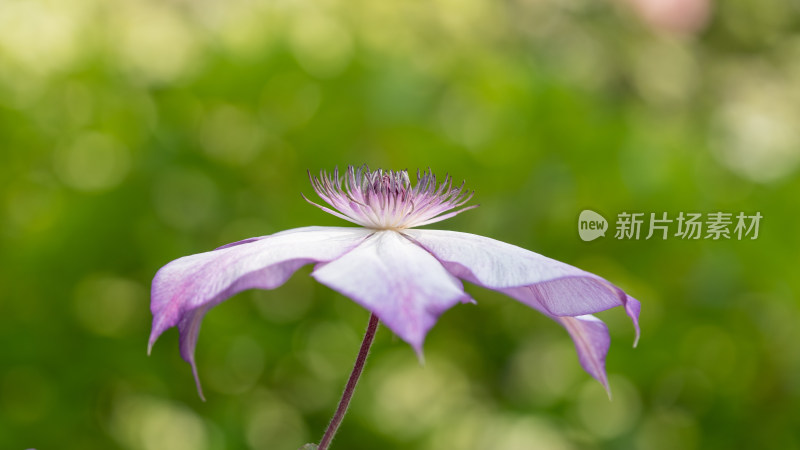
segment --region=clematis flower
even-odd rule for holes
[[[350,166],[342,177],[336,169],[332,174],[321,172],[319,177],[309,176],[314,190],[328,206],[306,201],[359,227],[304,227],[235,242],[208,252],[179,258],[160,269],[152,281],[152,306],[153,322],[148,351],[163,332],[174,326],[179,328],[181,356],[191,365],[199,394],[203,397],[195,360],[195,348],[202,319],[211,308],[246,288],[273,289],[283,284],[302,265],[315,264],[312,276],[319,282],[343,294],[370,311],[420,355],[426,335],[443,312],[457,304],[474,301],[464,290],[461,280],[500,292],[546,315],[562,325],[573,338],[581,366],[608,390],[605,361],[610,342],[607,326],[591,314],[621,305],[633,322],[638,340],[639,302],[611,283],[596,275],[516,246],[485,237],[461,232],[413,228],[441,221],[477,206],[463,206],[473,197],[462,185],[455,188],[449,175],[439,184],[430,170],[417,175],[417,183],[413,186],[406,171],[388,171]]]

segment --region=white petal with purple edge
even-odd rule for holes
[[[636,342],[639,335],[638,317],[640,308],[639,302],[603,278],[577,268],[516,246],[489,238],[467,233],[439,230],[406,230],[406,234],[435,256],[453,275],[480,286],[500,291],[551,316],[579,316],[598,312],[622,305],[636,327]]]
[[[409,343],[420,356],[425,336],[441,314],[457,303],[472,300],[463,291],[463,284],[453,276],[430,254],[396,231],[378,231],[353,250],[332,262],[318,265],[311,274],[318,281],[347,296],[377,315],[384,324],[402,339]]]
[[[272,289],[282,285],[297,269],[306,264],[334,260],[354,248],[373,232],[362,228],[324,227],[304,227],[226,245],[213,251],[187,256],[173,261],[161,268],[154,278],[151,291],[153,322],[148,353],[159,336],[167,329],[177,325],[180,331],[181,356],[190,364],[197,379],[197,373],[194,358],[194,351],[202,318],[209,309],[237,293],[250,288]]]

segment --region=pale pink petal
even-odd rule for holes
[[[598,312],[622,305],[636,327],[636,341],[639,335],[638,317],[640,308],[639,302],[603,278],[569,265],[503,242],[473,234],[440,230],[405,230],[406,234],[438,259],[455,276],[475,284],[502,292],[530,306],[554,316],[579,316]]]
[[[377,315],[383,323],[397,335],[411,345],[421,355],[422,346],[425,336],[435,323],[439,315],[457,303],[471,300],[464,292],[461,282],[454,277],[430,254],[396,231],[379,231],[344,256],[326,264],[319,264],[311,274],[315,279],[350,298]]]
[[[254,238],[227,245],[213,251],[188,256],[174,260],[159,270],[153,280],[151,296],[151,310],[153,314],[153,322],[148,349],[148,353],[156,340],[165,330],[174,326],[179,326],[181,354],[184,359],[192,365],[193,374],[197,375],[194,358],[194,351],[202,318],[209,309],[237,293],[250,288],[272,289],[281,285],[299,268],[305,264],[329,261],[339,257],[355,247],[369,235],[372,231],[360,228],[320,227],[307,227],[290,230],[259,238]]]

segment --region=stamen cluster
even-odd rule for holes
[[[458,188],[452,186],[452,177],[446,175],[443,181],[437,186],[436,177],[429,168],[427,172],[417,171],[417,184],[412,186],[407,170],[398,171],[370,170],[367,165],[356,168],[349,166],[342,177],[337,168],[330,174],[321,170],[319,177],[309,176],[313,189],[333,210],[305,199],[325,211],[336,216],[367,228],[380,229],[402,229],[430,224],[449,218],[479,205],[470,206],[454,211],[450,211],[463,205],[471,199],[474,193],[465,191],[463,182]]]

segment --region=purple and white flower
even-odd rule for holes
[[[417,183],[413,186],[406,171],[372,171],[363,165],[359,168],[349,167],[342,177],[337,171],[310,178],[315,191],[330,207],[314,204],[329,213],[355,224],[360,227],[304,227],[228,244],[212,251],[179,258],[160,269],[153,280],[151,306],[153,322],[148,351],[163,332],[174,326],[179,327],[181,356],[191,365],[198,391],[202,395],[194,354],[202,318],[211,308],[241,291],[254,288],[273,289],[283,284],[301,265],[315,264],[312,276],[321,283],[345,295],[373,313],[421,356],[425,336],[442,313],[456,304],[475,301],[464,291],[462,280],[503,293],[541,312],[564,326],[573,339],[581,366],[608,390],[605,361],[610,342],[607,326],[591,314],[621,305],[632,320],[638,337],[639,302],[611,283],[596,275],[516,246],[485,237],[461,232],[412,228],[441,221],[476,206],[464,206],[473,196],[462,187],[454,187],[448,175],[439,185],[430,170],[417,175]]]

